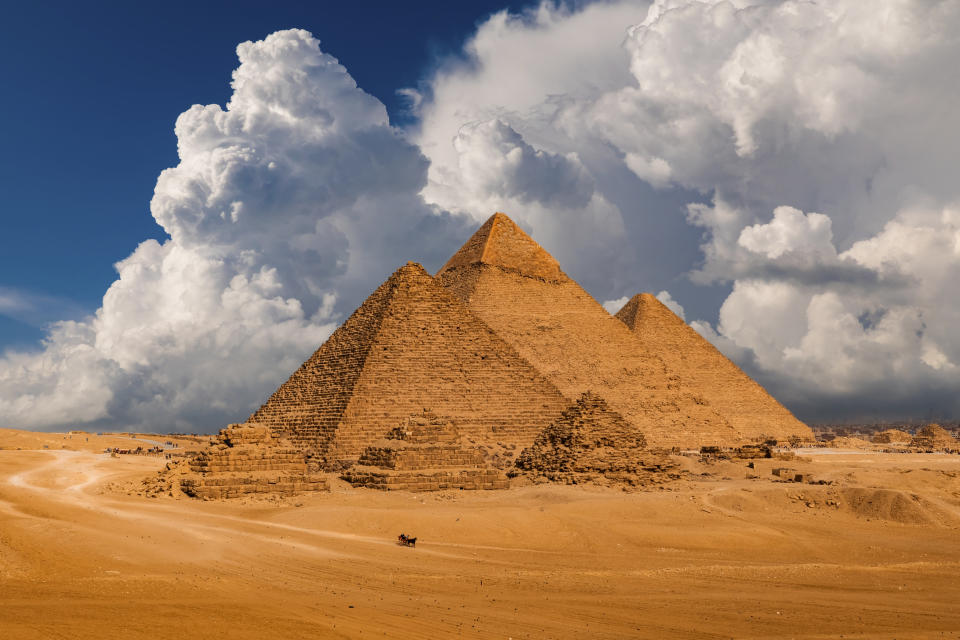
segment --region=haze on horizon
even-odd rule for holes
[[[143,218],[143,239],[125,255],[96,254],[103,264],[116,263],[116,278],[106,291],[75,299],[36,284],[38,264],[57,258],[41,237],[21,237],[16,218],[45,212],[4,210],[5,245],[31,245],[33,255],[18,254],[22,270],[5,261],[0,284],[0,327],[42,326],[43,341],[4,339],[0,367],[0,426],[49,430],[76,427],[209,432],[248,416],[382,280],[409,259],[434,271],[493,211],[505,211],[558,259],[562,267],[612,312],[641,290],[655,293],[804,420],[960,416],[960,296],[960,183],[956,179],[960,131],[960,87],[954,66],[960,57],[960,6],[952,2],[669,1],[545,4],[483,16],[461,47],[427,62],[416,58],[396,96],[375,98],[324,43],[336,24],[323,21],[238,39],[236,70],[205,95],[227,95],[223,104],[185,104],[175,126],[177,159],[159,158],[150,214],[162,232],[150,232],[145,202],[130,201],[130,216]],[[79,208],[90,229],[52,242],[95,242],[97,211]],[[108,130],[102,139],[121,159],[132,141]],[[363,45],[373,61],[391,55],[373,39]],[[102,176],[84,188],[107,189]],[[72,181],[48,179],[67,190]]]

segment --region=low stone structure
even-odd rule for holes
[[[533,445],[523,450],[517,460],[513,475],[523,474],[569,484],[599,481],[611,481],[632,484],[642,484],[655,479],[654,474],[660,474],[658,479],[666,479],[670,476],[663,474],[679,466],[666,453],[648,450],[646,439],[642,432],[609,407],[605,399],[591,392],[586,392],[555,421],[538,436]]]
[[[361,454],[356,464],[344,472],[342,478],[355,486],[386,490],[433,491],[445,489],[484,490],[509,488],[509,481],[502,471],[489,467],[484,452],[478,447],[466,446],[453,422],[426,410],[409,417],[404,424],[389,432],[383,440],[367,447]]]
[[[876,434],[873,438],[873,443],[884,444],[896,444],[909,445],[914,437],[908,432],[896,429],[887,429]]]
[[[938,424],[930,424],[918,430],[911,443],[911,447],[927,451],[935,451],[956,452],[960,451],[960,442],[947,431]]]
[[[312,465],[308,454],[273,436],[269,427],[249,423],[230,425],[219,433],[215,444],[180,464],[187,468],[179,480],[181,489],[190,496],[205,498],[232,498],[255,493],[286,495],[309,491],[320,491],[329,489],[326,477],[320,472],[319,465]]]

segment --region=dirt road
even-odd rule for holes
[[[960,637],[960,456],[824,456],[806,463],[816,474],[836,480],[829,486],[791,485],[745,479],[742,465],[716,465],[695,482],[682,482],[668,490],[628,493],[603,488],[531,486],[499,492],[430,494],[382,493],[335,486],[332,492],[277,502],[205,502],[128,495],[123,491],[164,464],[160,459],[134,456],[113,458],[89,451],[0,451],[0,638],[323,638],[327,637],[672,638],[895,638]],[[420,538],[415,550],[395,544],[400,531]]]

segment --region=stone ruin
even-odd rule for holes
[[[440,417],[427,410],[408,417],[404,424],[389,432],[384,439],[367,447],[361,454],[356,464],[344,472],[342,478],[355,486],[386,490],[433,491],[445,489],[479,490],[484,489],[507,489],[510,483],[502,471],[490,466],[481,447],[465,445],[459,431],[451,420]]]
[[[506,488],[502,469],[512,466],[517,452],[523,451],[517,472],[566,481],[661,473],[669,469],[667,458],[654,452],[704,447],[739,447],[768,440],[811,439],[813,433],[681,321],[643,295],[614,318],[560,268],[556,260],[505,215],[493,215],[433,277],[416,263],[408,263],[390,276],[244,424],[225,428],[209,449],[167,472],[180,475],[183,492],[200,497],[231,497],[254,493],[287,493],[327,489],[324,473],[339,473],[357,485],[389,489]],[[571,451],[557,446],[566,438],[576,446]],[[454,423],[459,439],[449,440]]]
[[[960,451],[960,442],[941,426],[937,424],[930,424],[918,430],[910,443],[911,447],[925,451],[951,452],[956,452]]]
[[[655,476],[661,476],[679,466],[665,452],[648,450],[644,433],[610,408],[603,398],[593,392],[586,392],[553,423],[540,433],[532,445],[521,452],[511,475],[522,475],[570,484],[589,482],[613,482],[633,485],[649,483]]]
[[[316,464],[312,464],[304,452],[279,439],[265,426],[247,423],[231,425],[219,433],[215,444],[190,459],[179,464],[188,467],[179,479],[180,489],[189,496],[204,498],[232,498],[252,494],[292,495],[305,491],[328,490],[328,481]]]
[[[884,444],[888,444],[909,445],[913,439],[913,436],[908,432],[896,429],[887,429],[876,434],[873,438],[873,443]]]

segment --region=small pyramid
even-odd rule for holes
[[[660,357],[672,371],[676,373],[730,421],[735,428],[742,433],[787,440],[792,436],[812,438],[812,434],[807,426],[798,420],[763,388],[655,297],[647,292],[633,296],[615,316],[631,329],[647,351]]]
[[[187,495],[203,498],[232,498],[259,493],[291,495],[302,492],[329,490],[327,480],[304,452],[292,447],[272,433],[269,428],[252,424],[231,425],[220,431],[213,446],[180,463],[179,486]]]
[[[539,434],[533,444],[524,450],[517,459],[516,466],[520,471],[533,475],[542,475],[571,482],[581,481],[582,474],[600,474],[609,479],[659,470],[675,465],[662,455],[648,451],[646,439],[639,429],[610,408],[604,399],[596,394],[587,391],[556,420]]]
[[[647,352],[623,323],[614,318],[580,286],[562,272],[554,259],[506,216],[498,212],[474,235],[437,274],[439,282],[552,382],[571,402],[590,389],[604,398],[615,411],[643,430],[651,444],[660,447],[698,447],[704,445],[733,445],[759,434],[742,434],[667,367],[661,358]]]
[[[896,429],[887,429],[876,434],[873,438],[873,443],[886,444],[896,444],[909,445],[913,438],[911,434],[905,431]]]
[[[953,452],[954,451],[960,450],[960,442],[955,438],[945,429],[937,424],[933,423],[922,428],[917,431],[911,442],[912,447],[928,450]]]
[[[556,260],[507,216],[498,212],[489,218],[474,234],[448,261],[440,271],[439,274],[478,264],[483,264],[518,273],[522,275],[552,281],[558,281],[567,279]]]
[[[352,464],[366,447],[378,440],[414,412],[425,407],[455,419],[463,435],[527,446],[541,429],[558,415],[567,403],[559,391],[494,332],[438,284],[419,264],[407,263],[386,280],[270,398],[247,422],[264,425],[301,449],[323,458],[326,469]]]
[[[381,440],[366,448],[355,465],[345,472],[341,478],[356,486],[385,490],[433,491],[448,489],[508,489],[509,481],[503,473],[489,465],[484,452],[480,447],[465,445],[453,421],[439,416],[428,410],[409,416],[404,424],[391,431]]]

